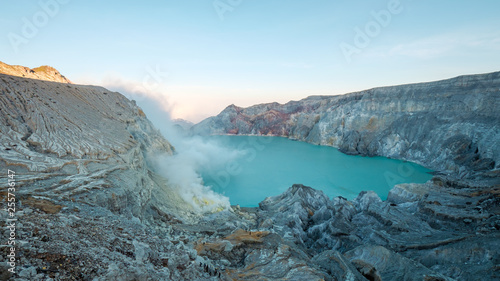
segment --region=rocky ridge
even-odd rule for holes
[[[121,95],[99,87],[71,85],[0,75],[0,128],[1,132],[0,165],[3,171],[10,169],[16,172],[16,275],[9,276],[7,263],[0,264],[3,279],[28,280],[494,280],[500,279],[500,181],[494,176],[480,180],[459,180],[439,175],[426,184],[405,184],[394,187],[385,202],[372,192],[363,192],[352,202],[340,197],[330,199],[320,191],[298,184],[279,196],[267,198],[256,208],[241,208],[237,206],[211,214],[200,214],[180,199],[175,190],[162,175],[157,174],[148,159],[151,154],[173,154],[175,149],[153,127],[139,107]],[[5,210],[0,210],[1,223],[4,230],[0,235],[2,257],[10,253],[4,242],[11,234],[5,223],[10,214]],[[8,197],[7,174],[1,174],[0,196],[3,204]]]
[[[271,103],[242,108],[233,105],[229,106],[218,115],[204,120],[192,128],[193,134],[242,134],[283,136],[316,144],[338,147],[344,153],[371,156],[378,155],[415,162],[435,170],[463,178],[486,173],[500,166],[500,72],[486,74],[464,76],[441,81],[379,88],[338,96],[312,96],[299,101],[292,101],[285,104]]]
[[[13,76],[50,81],[62,83],[67,83],[72,84],[72,82],[63,75],[56,69],[52,67],[47,65],[38,67],[32,69],[24,66],[14,65],[9,65],[0,61],[0,73],[9,75]]]

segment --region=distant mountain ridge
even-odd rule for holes
[[[178,118],[177,119],[173,119],[172,122],[173,125],[178,127],[184,130],[188,130],[195,124],[190,121],[184,119]]]
[[[500,162],[500,71],[495,73],[462,76],[441,81],[375,88],[349,94],[333,96],[313,96],[297,101],[291,101],[285,104],[273,103],[256,105],[245,108],[230,105],[216,116],[208,118],[192,127],[192,132],[196,134],[232,134],[269,135],[282,136],[317,144],[335,146],[345,153],[372,156],[378,155],[417,162],[433,169],[464,177],[480,171],[498,169]]]
[[[35,79],[47,81],[72,84],[72,82],[63,75],[56,69],[50,66],[45,65],[38,67],[32,69],[28,67],[16,65],[11,65],[4,63],[0,61],[0,73],[13,76]]]

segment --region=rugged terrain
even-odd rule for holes
[[[471,147],[464,147],[478,157],[457,163],[452,150],[443,154],[441,160],[427,160],[422,163],[453,163],[450,171],[476,177],[466,179],[441,175],[425,184],[405,184],[394,187],[385,202],[372,192],[363,192],[352,202],[340,197],[329,198],[320,191],[297,184],[281,195],[265,199],[257,208],[215,207],[212,212],[202,212],[192,204],[206,204],[201,196],[188,203],[179,195],[178,188],[169,184],[167,174],[158,174],[151,155],[173,155],[175,150],[150,123],[141,109],[121,95],[103,88],[42,81],[0,74],[0,168],[0,194],[3,205],[8,198],[8,169],[15,171],[16,225],[16,275],[10,276],[8,263],[1,263],[1,278],[19,280],[500,280],[500,185],[497,168],[491,167],[491,161],[497,161],[498,123],[483,121],[482,130],[491,133],[491,142],[484,141],[475,124]],[[7,227],[8,211],[0,210],[1,221],[4,231],[0,233],[2,257],[6,259],[11,249],[6,245],[13,232]],[[214,123],[203,130],[213,133],[229,132]],[[304,100],[315,104],[342,97],[317,97]],[[309,120],[306,113],[296,113],[297,120]],[[493,116],[499,109],[491,108],[483,114]],[[320,114],[319,120],[312,119],[313,129],[325,117]],[[250,117],[261,109],[257,107],[244,114]],[[460,142],[465,131],[456,130]],[[232,106],[226,112],[243,110]],[[236,114],[236,124],[245,116]],[[404,130],[391,123],[394,131]],[[489,104],[496,102],[492,93]],[[421,112],[407,115],[426,115]],[[266,134],[278,131],[259,131]]]
[[[65,83],[69,83],[69,84],[73,83],[64,76],[56,69],[50,66],[42,66],[35,68],[31,69],[27,67],[23,66],[15,65],[9,65],[0,61],[0,73],[15,76],[29,78],[56,82]]]
[[[149,122],[140,108],[120,94],[98,87],[57,83],[11,76],[0,74],[0,137],[1,195],[6,208],[9,169],[15,172],[16,190],[14,194],[18,201],[16,216],[19,220],[17,231],[19,263],[18,272],[31,264],[27,259],[36,257],[44,262],[47,274],[61,279],[67,272],[61,269],[58,276],[48,262],[54,256],[73,257],[74,261],[87,256],[90,261],[103,250],[97,247],[108,231],[115,231],[112,221],[136,222],[136,228],[143,227],[140,222],[149,220],[168,221],[178,217],[188,222],[201,215],[193,207],[182,200],[175,188],[167,185],[167,179],[155,173],[148,161],[150,155],[171,155],[174,149]],[[94,221],[101,222],[102,229],[89,227]],[[5,231],[2,241],[5,246],[10,231]],[[95,266],[102,266],[107,270],[108,263],[95,263]],[[111,211],[113,215],[103,222],[105,215]],[[96,244],[82,242],[86,237]],[[2,209],[2,217],[7,219],[7,212]],[[75,264],[61,263],[73,269]],[[47,243],[36,244],[45,238]],[[3,247],[4,252],[6,257],[8,248]],[[42,248],[36,250],[26,247],[38,247]],[[26,279],[33,280],[33,276],[29,275]],[[43,265],[37,268],[39,274]]]
[[[412,161],[436,170],[464,178],[500,167],[500,72],[487,74],[464,76],[442,81],[378,88],[339,96],[312,96],[299,101],[292,101],[285,104],[271,103],[242,108],[232,105],[223,110],[219,115],[207,119],[194,126],[191,130],[196,134],[246,134],[283,136],[312,143],[337,147],[344,153],[372,156],[377,155]]]

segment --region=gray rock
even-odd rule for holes
[[[362,191],[358,196],[353,202],[359,210],[363,210],[365,211],[369,209],[371,205],[381,203],[382,201],[378,195],[373,191]]]
[[[416,262],[406,258],[381,246],[361,246],[345,253],[345,255],[369,280],[413,280],[417,281],[426,280],[453,280],[430,270],[424,266]]]
[[[498,211],[492,204],[478,210],[477,206],[495,196],[496,190],[492,192],[485,188],[481,193],[467,185],[457,189],[447,186],[454,184],[440,182],[441,186],[435,185],[431,182],[419,185],[403,185],[395,187],[393,201],[381,201],[377,195],[371,192],[362,192],[352,203],[344,199],[337,197],[329,201],[325,198],[322,192],[300,185],[295,185],[281,195],[268,198],[261,203],[258,215],[261,221],[260,227],[265,227],[279,234],[287,240],[307,248],[314,257],[313,261],[324,270],[331,272],[324,264],[325,257],[333,253],[323,253],[327,249],[335,249],[334,253],[338,252],[352,254],[354,249],[361,249],[363,258],[349,259],[351,268],[355,268],[370,280],[400,280],[416,274],[414,280],[450,280],[454,278],[470,280],[486,280],[494,278],[493,262],[499,254],[498,250],[488,251],[497,247],[492,244],[497,234],[487,232],[481,237],[477,237],[475,225],[480,216]],[[455,253],[455,259],[448,259],[441,255],[432,258],[432,253],[438,253],[442,251]],[[466,252],[475,247],[479,259],[472,262]],[[390,269],[391,262],[405,268],[396,273],[394,268]],[[485,221],[476,227],[483,230],[493,223]],[[468,263],[467,267],[455,268],[455,262]],[[387,264],[377,264],[373,262],[379,259],[388,259]],[[466,223],[462,220],[472,217],[477,218]],[[339,266],[339,257],[332,266]],[[408,190],[411,192],[400,192],[396,190]],[[476,245],[470,247],[464,245]]]
[[[327,250],[317,255],[313,258],[313,262],[318,265],[334,278],[334,280],[352,280],[350,281],[364,280],[362,281],[369,280],[362,275],[370,275],[365,272],[356,268],[345,256],[340,253],[336,251],[331,250]],[[375,279],[368,279],[373,280]]]
[[[430,189],[429,185],[415,184],[412,183],[408,184],[400,184],[393,187],[389,192],[387,199],[387,201],[397,204],[405,203],[410,202],[415,202],[421,200],[423,196],[429,193]]]
[[[500,94],[500,72],[486,74],[463,76],[435,82],[377,88],[339,96],[313,96],[297,101],[292,101],[285,104],[271,103],[242,108],[231,105],[216,116],[206,119],[192,127],[193,134],[250,134],[283,136],[312,143],[333,146],[348,154],[377,155],[412,161],[434,169],[465,177],[500,167]]]
[[[27,280],[34,278],[37,274],[36,268],[32,266],[31,267],[25,268],[20,270],[18,274],[19,277],[29,279]]]

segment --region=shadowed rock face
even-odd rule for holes
[[[384,156],[416,162],[433,169],[464,177],[480,172],[498,168],[500,164],[500,71],[489,74],[466,76],[436,82],[377,88],[339,96],[314,96],[298,101],[292,101],[285,104],[271,103],[242,108],[232,105],[228,107],[217,116],[208,118],[193,127],[192,132],[196,134],[247,134],[284,136],[316,144],[336,146],[345,153],[352,154]]]

